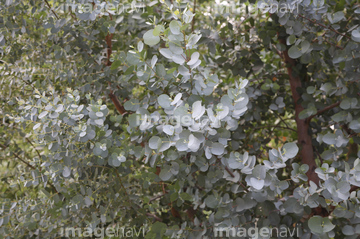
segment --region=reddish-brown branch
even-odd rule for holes
[[[191,26],[191,31],[193,32],[194,31],[195,19],[195,15],[194,15],[192,21]],[[194,0],[193,13],[193,14],[195,14],[196,10],[196,0]]]
[[[119,101],[117,97],[111,92],[110,91],[109,96],[110,98],[118,111],[121,115],[124,115],[126,112],[125,108],[122,105]]]
[[[113,34],[108,33],[105,38],[105,39],[107,46],[107,61],[106,65],[109,66],[113,65],[112,64],[111,58],[112,50],[112,42]],[[123,115],[127,112],[126,111],[123,106],[119,101],[117,97],[113,94],[112,90],[110,90],[109,96],[116,108],[121,115]],[[109,86],[111,85],[110,82],[108,82]],[[112,17],[110,14],[110,18],[112,19]]]
[[[112,42],[113,34],[108,33],[106,37],[105,36],[105,40],[107,45],[107,61],[106,65],[109,66],[111,66],[112,62],[110,60],[112,52]]]
[[[351,185],[350,193],[357,190],[358,188],[359,190],[359,187],[354,185],[352,187]]]
[[[294,59],[290,58],[286,49],[283,53],[284,60],[287,65],[287,70],[288,72],[292,96],[295,106],[295,120],[297,125],[298,139],[298,144],[300,144],[300,155],[302,164],[308,164],[309,168],[307,175],[309,181],[312,181],[318,185],[319,183],[319,178],[315,170],[317,166],[314,159],[314,152],[312,143],[312,139],[309,133],[309,123],[304,119],[300,119],[299,116],[300,112],[304,110],[303,106],[299,102],[302,96],[298,93],[297,88],[302,88],[302,80],[299,75],[295,76],[293,74],[293,67],[295,67],[297,63]],[[286,42],[284,38],[279,38],[279,42],[286,46]]]
[[[321,114],[327,111],[340,105],[341,102],[339,101],[320,110],[314,115],[310,116],[305,120],[309,123],[313,117],[314,118],[316,116]]]

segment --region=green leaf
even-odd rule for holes
[[[117,69],[120,65],[121,67],[122,61],[118,60],[115,60],[111,65],[110,69],[113,70]]]
[[[185,201],[192,201],[193,197],[192,199],[192,196],[187,193],[183,192],[184,193],[180,193],[180,197]]]
[[[151,227],[150,231],[146,234],[145,238],[149,239],[164,238],[164,233],[166,232],[167,226],[165,223],[159,222],[155,222]]]

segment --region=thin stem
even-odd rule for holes
[[[33,148],[34,148],[37,153],[39,157],[39,160],[41,160],[41,156],[40,153],[36,148],[32,142],[27,138],[25,138],[28,142],[29,143],[30,143]]]
[[[317,22],[316,20],[313,20],[306,17],[300,14],[298,14],[298,16],[311,22],[314,24],[318,25],[324,28],[334,32],[340,35],[349,39],[350,39],[352,38],[332,28]]]
[[[56,19],[59,20],[59,18],[55,11],[53,10],[51,6],[47,0],[44,0],[46,4],[54,15],[55,15]]]
[[[341,102],[339,101],[320,110],[314,115],[310,116],[305,120],[308,122],[310,122],[313,117],[314,119],[314,117],[323,113],[327,111],[340,105]]]

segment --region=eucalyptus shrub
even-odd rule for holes
[[[166,1],[86,1],[74,3],[2,0],[0,8],[0,53],[4,55],[4,63],[0,66],[2,93],[2,163],[17,161],[11,168],[12,176],[1,189],[8,194],[1,200],[0,233],[3,238],[58,238],[64,236],[63,230],[70,227],[95,229],[119,226],[131,228],[148,227],[145,235],[130,235],[135,238],[215,238],[222,229],[237,229],[236,238],[250,238],[243,230],[266,227],[280,230],[279,238],[357,238],[360,233],[359,219],[360,153],[358,149],[360,128],[359,106],[360,8],[356,1],[327,2],[323,0],[253,1],[230,5],[234,8],[214,8],[214,2]],[[257,238],[271,238],[259,230],[252,234]]]

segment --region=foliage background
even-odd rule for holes
[[[222,9],[212,1],[185,1],[179,2],[142,1],[132,10],[130,1],[112,2],[117,5],[130,7],[122,12],[105,11],[107,1],[83,1],[101,10],[89,13],[61,8],[61,1],[1,0],[0,10],[1,98],[1,203],[0,232],[2,238],[57,238],[61,227],[103,227],[115,224],[132,227],[150,226],[146,238],[213,238],[213,227],[289,226],[301,225],[302,238],[357,238],[360,232],[359,219],[360,154],[358,150],[360,127],[359,105],[360,7],[356,1],[295,0],[279,3],[296,7],[292,12],[253,10],[260,2],[234,1]],[[207,115],[211,120],[211,125],[183,125],[177,130],[169,126],[137,123],[136,117],[174,115],[196,118]]]

